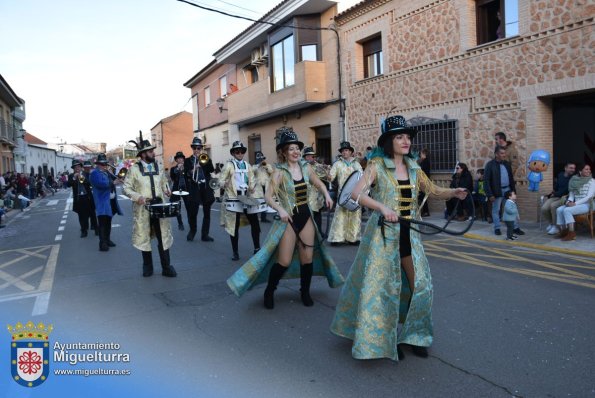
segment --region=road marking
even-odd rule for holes
[[[46,313],[49,306],[49,302],[54,279],[55,270],[60,246],[58,245],[54,245],[51,250],[42,280],[38,289],[39,290],[44,292],[36,298],[35,304],[32,312],[32,316],[42,315]]]
[[[66,201],[67,204],[69,204],[73,203],[73,199],[72,198],[68,198]]]
[[[26,215],[28,216],[22,216],[22,219],[28,219],[32,216]]]
[[[119,224],[114,224],[110,227],[114,228],[121,227],[121,225]]]
[[[63,214],[62,219],[67,219],[68,215],[64,215]]]
[[[62,236],[63,235],[59,234],[55,236],[55,241],[60,241],[62,240]]]
[[[60,224],[65,224],[66,222],[66,220],[62,220],[61,219]]]
[[[58,229],[58,231],[64,231],[65,227],[63,226],[59,226]]]
[[[54,206],[58,204],[59,200],[49,200],[46,205],[47,206]]]

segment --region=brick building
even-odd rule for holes
[[[174,162],[174,156],[177,151],[183,151],[187,157],[191,154],[190,145],[193,137],[192,124],[192,114],[186,111],[182,111],[159,121],[155,126],[151,128],[151,143],[156,147],[155,152],[156,161],[163,170],[168,170]]]
[[[446,186],[457,161],[467,162],[472,172],[482,167],[492,158],[495,132],[504,131],[519,151],[521,166],[516,172],[521,213],[525,220],[536,219],[539,196],[551,190],[554,176],[566,161],[594,164],[595,156],[595,53],[594,29],[595,3],[587,1],[557,0],[366,0],[338,15],[335,20],[341,33],[342,47],[341,55],[347,104],[346,112],[348,136],[358,150],[374,144],[378,135],[380,119],[389,114],[401,114],[415,123],[421,132],[416,139],[416,147],[429,147],[432,154],[433,179]],[[528,193],[524,165],[530,153],[538,148],[552,153],[552,165],[544,177],[539,193]],[[443,203],[432,203],[434,212],[443,208]]]

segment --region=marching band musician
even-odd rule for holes
[[[331,245],[335,245],[346,242],[353,245],[359,244],[361,232],[361,208],[355,211],[350,211],[342,207],[337,206],[334,214],[328,239]],[[349,142],[345,141],[340,143],[339,151],[342,157],[331,167],[330,174],[331,181],[337,178],[339,186],[341,189],[348,177],[355,171],[363,171],[359,162],[353,158],[354,149]]]
[[[239,195],[243,195],[254,194],[256,182],[253,169],[243,158],[247,150],[243,143],[239,141],[235,141],[230,150],[233,158],[228,161],[221,172],[220,181],[225,188],[225,199],[237,199]],[[246,221],[242,219],[242,215],[246,217],[251,227],[251,232],[254,248],[254,254],[260,249],[260,227],[257,214],[248,214],[245,208],[242,213],[238,212],[231,212],[225,209],[225,200],[222,205],[222,224],[230,236],[232,246],[233,254],[232,260],[239,260],[238,241],[239,237],[238,235],[240,226],[246,225]]]
[[[278,212],[280,220],[274,222],[262,250],[257,253],[227,280],[227,284],[236,295],[240,296],[255,285],[268,281],[264,294],[264,306],[268,309],[274,309],[274,293],[281,278],[300,278],[301,300],[304,306],[311,307],[314,303],[310,295],[311,280],[313,275],[326,276],[329,286],[338,288],[343,282],[343,278],[332,259],[322,244],[322,239],[313,221],[308,202],[308,191],[314,187],[322,192],[327,206],[332,207],[332,201],[326,188],[310,166],[301,162],[301,151],[303,144],[292,130],[283,127],[280,131],[280,138],[277,146],[278,162],[270,184],[271,189],[266,192],[267,204]],[[278,203],[274,201],[273,196],[278,199]]]
[[[170,169],[170,178],[172,182],[172,191],[176,191],[185,190],[186,185],[186,181],[182,179],[184,179],[184,167],[185,157],[183,152],[179,151],[175,154],[174,159],[176,165]],[[179,230],[183,231],[184,227],[182,219],[181,210],[176,217]],[[181,202],[181,197],[172,193],[170,200],[170,202]],[[181,184],[184,189],[179,188]]]
[[[95,235],[98,236],[99,232],[98,223],[93,200],[91,195],[91,201],[93,205],[90,210],[89,219],[90,217],[90,223],[91,229],[95,230]],[[83,161],[83,176],[88,179],[90,178],[90,175],[93,169],[93,164],[88,160]]]
[[[185,176],[188,183],[189,195],[184,196],[184,201],[186,208],[190,230],[187,236],[187,241],[192,241],[197,231],[197,218],[200,205],[202,204],[203,208],[203,219],[201,231],[201,240],[207,242],[211,242],[215,240],[209,236],[211,206],[215,200],[213,190],[209,187],[209,183],[214,167],[210,158],[202,165],[200,159],[201,153],[203,149],[203,145],[200,138],[194,136],[191,146],[193,153],[189,158],[185,159],[184,164]]]
[[[319,190],[312,189],[308,191],[308,201],[313,214],[313,219],[322,235],[322,215],[321,211],[325,204],[325,199],[323,195]],[[325,166],[317,162],[317,155],[312,147],[305,147],[303,151],[303,158],[306,163],[312,166],[314,171],[321,170],[325,170]],[[317,173],[317,175],[324,184],[328,180],[328,176],[322,176]]]
[[[92,188],[87,175],[86,176],[82,170],[83,163],[73,158],[71,167],[74,171],[68,177],[68,186],[72,188],[73,202],[73,211],[77,213],[81,230],[81,238],[87,237],[89,226],[89,218],[91,218],[91,229],[95,230],[97,236],[99,233],[95,216],[94,203],[92,193]]]
[[[110,247],[116,247],[115,243],[111,241],[111,224],[113,215],[117,214],[122,215],[117,199],[117,195],[114,182],[116,178],[113,174],[108,171],[108,163],[106,155],[100,152],[95,162],[97,166],[91,173],[89,178],[92,188],[92,193],[98,221],[99,237],[99,251],[108,251]]]
[[[256,165],[253,167],[256,180],[255,191],[253,197],[260,199],[264,199],[265,192],[268,187],[271,176],[273,173],[273,169],[271,165],[265,162],[266,158],[261,151],[256,151],[255,154]],[[260,222],[266,223],[270,222],[267,219],[267,212],[260,212]]]
[[[162,275],[168,277],[177,277],[176,270],[171,266],[169,249],[173,243],[173,238],[171,232],[171,225],[168,218],[152,218],[145,205],[165,203],[166,197],[170,195],[166,174],[159,170],[157,163],[155,162],[154,147],[147,140],[143,140],[141,132],[140,143],[133,142],[138,148],[137,157],[141,158],[127,173],[124,183],[124,194],[128,196],[133,203],[133,218],[132,241],[133,246],[142,252],[143,264],[143,277],[150,277],[153,273],[153,266],[151,246],[151,237],[157,237],[159,255],[162,268]]]

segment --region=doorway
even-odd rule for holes
[[[331,125],[325,125],[314,128],[315,134],[315,142],[316,144],[315,151],[318,156],[318,161],[328,165],[332,164],[331,134]]]
[[[258,151],[262,151],[261,146],[261,139],[260,135],[252,134],[249,138],[248,142],[248,146],[249,162],[250,164],[254,165],[256,161],[255,153]]]
[[[595,91],[589,93],[553,98],[553,159],[552,170],[555,176],[563,170],[565,162],[574,162],[580,165],[589,164],[593,170],[595,163]]]

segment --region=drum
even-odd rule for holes
[[[247,214],[252,214],[261,213],[267,211],[268,205],[267,205],[265,200],[263,199],[254,199],[259,202],[258,203],[257,205],[248,205],[247,208]]]
[[[176,217],[180,213],[181,207],[181,202],[171,202],[169,203],[147,204],[145,207],[149,213],[151,218],[165,218]]]
[[[358,181],[359,181],[363,174],[361,171],[354,171],[347,179],[343,185],[339,193],[338,200],[338,205],[350,211],[355,211],[360,208],[359,204],[351,198],[351,195]]]
[[[180,196],[184,196],[189,195],[189,192],[181,190],[177,190],[179,191],[173,191],[172,194],[175,195]]]
[[[244,209],[244,204],[239,201],[235,199],[226,199],[224,202],[225,208],[227,211],[239,213],[243,213]]]

